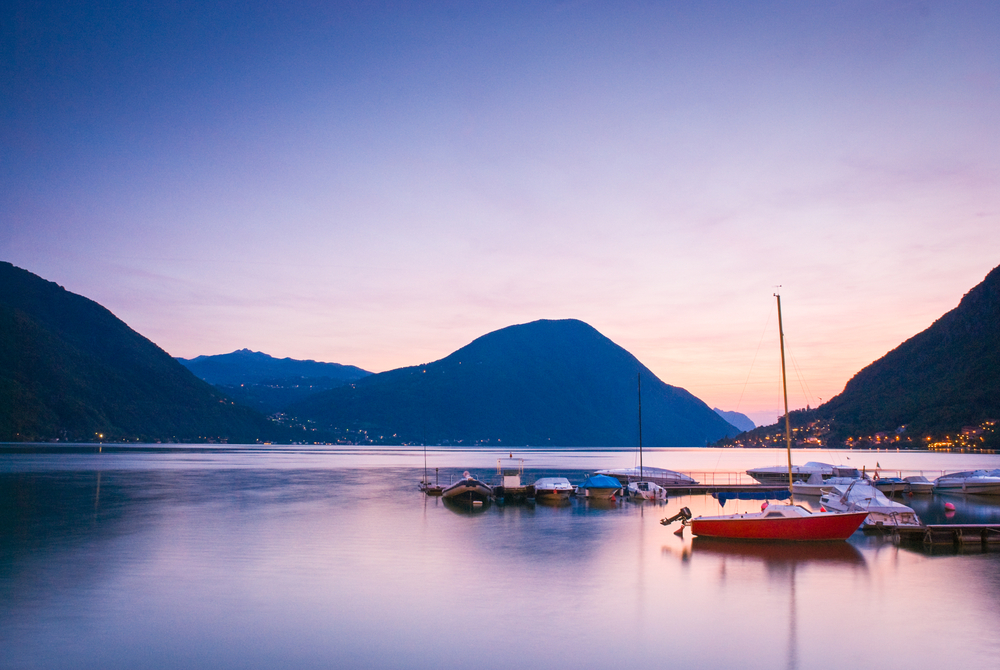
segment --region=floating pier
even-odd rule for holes
[[[949,545],[959,548],[979,545],[985,548],[992,546],[996,547],[1000,546],[1000,524],[932,524],[916,528],[897,528],[895,532],[901,542],[920,543],[926,546],[938,546]]]

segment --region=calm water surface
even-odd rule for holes
[[[683,496],[661,504],[622,503],[599,506],[576,500],[564,507],[493,505],[471,513],[418,493],[424,455],[419,449],[146,446],[119,448],[0,447],[0,668],[480,668],[627,667],[637,663],[680,668],[995,668],[1000,655],[1000,552],[909,549],[876,536],[857,534],[847,543],[804,547],[707,542],[678,537],[657,522],[685,505],[696,514],[721,511],[711,496]],[[1000,466],[1000,456],[855,452],[796,452],[795,463],[818,460],[937,474],[941,471]],[[695,472],[725,472],[784,462],[780,450],[699,450],[647,452],[644,464]],[[633,466],[631,451],[521,452],[530,478],[563,473],[576,483],[591,469]],[[952,521],[1000,523],[1000,499],[956,496],[907,500],[928,521],[943,521],[946,500],[958,507]],[[464,470],[494,478],[497,450],[435,450],[426,457],[444,482]],[[726,504],[727,512],[760,505],[747,501]]]

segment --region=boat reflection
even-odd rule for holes
[[[572,500],[568,497],[551,498],[553,497],[535,497],[535,505],[554,508],[564,508],[572,506]]]
[[[691,554],[695,556],[700,555],[722,557],[734,557],[763,562],[769,567],[783,567],[810,563],[839,564],[866,567],[866,562],[862,553],[850,543],[841,541],[805,543],[783,543],[740,541],[712,538],[695,537],[691,544]]]
[[[476,501],[467,501],[451,498],[441,498],[445,507],[456,514],[468,516],[481,514],[491,507],[491,501],[488,500],[484,502]]]

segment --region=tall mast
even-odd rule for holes
[[[639,448],[640,472],[640,482],[643,478],[642,442],[642,432],[641,409],[641,374],[637,372],[638,407],[638,426]]]
[[[790,495],[791,495],[793,482],[791,454],[791,443],[790,420],[788,407],[786,374],[784,344],[783,330],[781,312],[780,294],[774,293],[777,300],[777,307],[779,326],[779,337],[781,356],[781,366],[785,416],[786,445],[788,469],[788,482]],[[791,500],[795,500],[792,496]]]

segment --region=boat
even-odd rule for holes
[[[745,472],[759,483],[772,485],[786,483],[789,478],[789,466],[783,465],[749,469]],[[833,476],[834,465],[817,462],[808,462],[804,465],[795,465],[791,466],[792,481],[805,481],[814,475],[819,475],[823,480]]]
[[[964,493],[986,495],[1000,495],[1000,469],[993,470],[979,470],[945,474],[934,481],[936,493]]]
[[[698,484],[695,480],[681,473],[660,468],[644,468],[643,461],[641,395],[641,373],[637,373],[638,417],[638,450],[639,464],[638,468],[599,471],[599,473],[618,479],[625,488],[623,492],[631,498],[642,500],[664,500],[668,497],[664,486],[684,486]]]
[[[534,484],[534,495],[536,500],[553,501],[567,501],[574,491],[572,484],[564,477],[545,477],[537,480]]]
[[[642,468],[635,468],[600,470],[596,474],[607,475],[616,479],[624,486],[631,482],[640,480],[654,483],[662,487],[685,487],[699,484],[696,480],[682,473],[662,468],[646,466]]]
[[[861,526],[868,529],[877,528],[921,528],[923,525],[912,508],[889,499],[871,481],[859,479],[853,481],[847,486],[837,485],[828,493],[823,495],[820,500],[821,504],[825,509],[837,512],[849,512],[864,511],[868,513]]]
[[[717,516],[706,516],[690,519],[687,523],[695,536],[732,539],[780,541],[826,541],[845,540],[857,530],[867,515],[867,512],[838,513],[830,512],[815,513],[797,504],[772,504],[757,512]]]
[[[691,528],[693,534],[699,537],[768,541],[807,542],[845,540],[857,530],[868,515],[866,511],[844,512],[834,512],[828,511],[814,512],[794,503],[794,493],[787,504],[769,504],[754,512],[692,518],[686,507],[672,517],[662,519],[660,524],[667,525],[678,519]],[[782,382],[784,397],[787,465],[786,472],[789,489],[793,486],[793,467],[791,461],[791,429],[788,405],[785,358],[780,296],[776,293],[781,360]]]
[[[803,465],[791,465],[792,482],[806,482],[812,478],[814,484],[818,476],[823,482],[834,477],[862,478],[862,473],[852,466],[838,465],[833,465],[825,463],[810,461]],[[787,465],[748,469],[746,473],[760,483],[773,485],[785,483],[789,477],[789,469]]]
[[[907,483],[902,477],[880,477],[877,479],[873,479],[872,483],[878,490],[887,495],[891,496],[897,493],[903,493],[907,491]]]
[[[915,476],[908,476],[903,478],[907,486],[906,492],[916,495],[921,494],[932,494],[936,485],[925,477],[920,475]]]
[[[462,478],[456,482],[444,488],[441,495],[447,500],[459,502],[478,503],[482,503],[489,500],[493,494],[492,488],[487,484],[471,476],[469,472],[465,471]]]
[[[522,502],[527,499],[534,497],[534,486],[522,483],[523,467],[523,459],[515,459],[512,455],[507,459],[499,458],[497,464],[497,473],[500,478],[500,483],[494,487],[494,496],[505,503],[514,502]]]
[[[617,494],[621,491],[622,486],[619,480],[613,477],[602,474],[595,474],[587,477],[578,487],[578,491],[583,491],[586,498],[594,499],[613,500]]]
[[[805,480],[797,480],[793,481],[791,490],[794,495],[805,496],[820,496],[830,491],[833,486],[826,484],[820,472],[814,472]]]
[[[627,485],[626,490],[628,496],[633,499],[646,500],[666,500],[668,496],[667,490],[653,482],[648,481],[639,481],[631,482]]]
[[[864,478],[863,473],[850,466],[831,466],[830,475],[827,476],[819,472],[813,472],[808,479],[801,481],[793,481],[791,489],[792,495],[819,496],[830,491],[834,486],[839,485],[847,486],[853,481]]]

